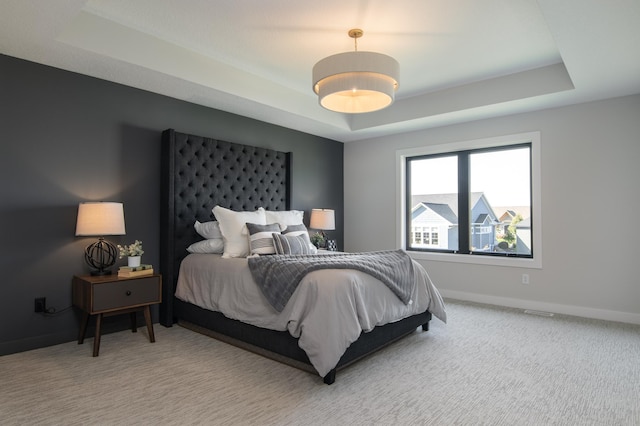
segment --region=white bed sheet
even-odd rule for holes
[[[397,321],[428,309],[434,316],[446,322],[446,313],[442,298],[422,266],[414,261],[416,282],[411,303],[406,305],[382,282],[360,271],[344,269],[332,269],[315,271],[308,274],[303,279],[282,312],[278,312],[270,305],[253,279],[246,258],[222,259],[221,255],[207,254],[190,254],[182,262],[178,279],[176,295],[179,299],[209,310],[219,311],[227,317],[260,327],[287,332],[299,339],[298,344],[307,354],[314,367],[323,378],[337,363],[350,344],[357,340],[361,332],[372,330],[375,326]]]

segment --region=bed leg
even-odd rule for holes
[[[336,369],[334,368],[325,376],[324,377],[324,383],[328,385],[330,385],[334,383],[335,381],[336,373]]]
[[[426,332],[427,331],[429,331],[429,322],[427,322],[422,325],[422,330]]]

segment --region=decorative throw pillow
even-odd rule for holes
[[[290,236],[306,236],[306,238],[309,242],[310,248],[310,254],[317,254],[317,249],[311,242],[309,236],[308,230],[304,224],[298,224],[296,225],[288,225],[282,232],[282,234]]]
[[[193,253],[216,254],[222,254],[224,250],[224,242],[222,238],[216,238],[212,239],[208,239],[200,241],[190,245],[187,249],[188,252]]]
[[[280,234],[280,227],[277,223],[262,225],[251,223],[245,223],[248,230],[249,237],[250,254],[253,255],[257,254],[262,255],[274,254],[276,253],[272,237],[273,232],[274,233]]]
[[[206,239],[222,239],[223,237],[220,230],[219,223],[216,221],[211,221],[202,223],[196,220],[194,227],[197,233],[201,236]]]
[[[256,211],[244,211],[238,212],[218,206],[213,207],[213,213],[219,223],[224,242],[224,247],[223,258],[245,257],[249,255],[250,251],[247,233],[246,223],[253,223],[262,225],[266,225],[264,209],[260,208]]]
[[[276,223],[280,225],[282,230],[289,225],[299,225],[303,224],[303,220],[304,212],[295,210],[281,211],[272,211],[266,210],[265,213],[267,223]]]
[[[275,248],[276,254],[287,254],[296,255],[313,254],[311,251],[311,245],[308,234],[298,235],[297,236],[273,233],[272,235],[273,243]]]
[[[305,234],[309,235],[308,234],[308,230],[304,224],[297,224],[293,225],[293,224],[285,227],[282,231],[283,234],[288,234],[294,236]]]

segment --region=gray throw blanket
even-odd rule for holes
[[[248,264],[254,279],[269,302],[278,312],[282,311],[301,280],[310,272],[322,269],[352,269],[364,272],[378,279],[390,288],[393,293],[405,304],[409,303],[415,285],[413,263],[411,258],[402,250],[359,253],[337,253],[317,255],[273,255],[248,258]]]

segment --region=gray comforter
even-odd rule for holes
[[[336,253],[317,255],[274,255],[249,258],[248,263],[252,276],[269,302],[278,312],[282,311],[300,282],[308,273],[322,269],[351,269],[364,272],[376,278],[386,285],[406,306],[411,300],[411,296],[415,284],[413,263],[411,258],[402,250],[360,253]]]

